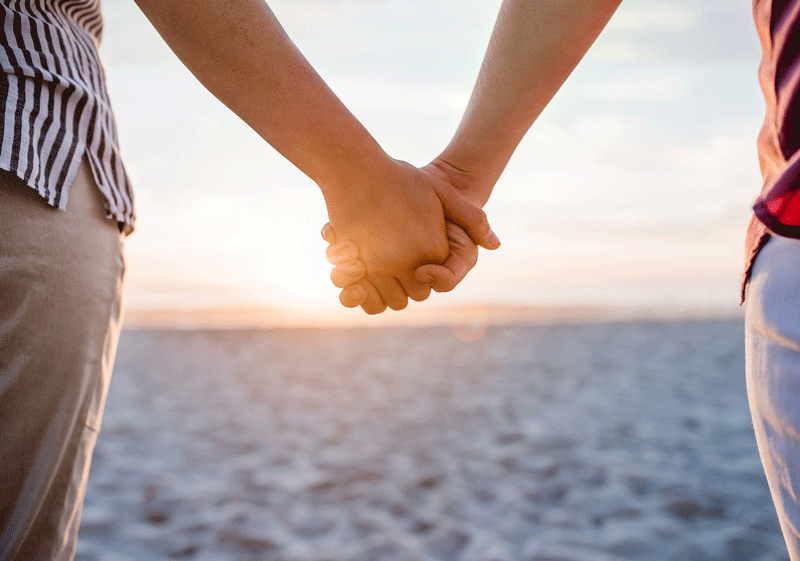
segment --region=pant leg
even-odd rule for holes
[[[73,559],[89,468],[113,365],[121,319],[121,296],[124,267],[121,236],[116,224],[105,217],[98,192],[85,161],[74,184],[70,188],[66,213],[51,208],[28,187],[7,172],[0,172],[0,558],[4,561],[31,560],[69,560]]]
[[[774,236],[757,257],[752,276],[747,289],[745,331],[747,391],[758,447],[780,523],[792,561],[800,561],[800,240],[791,239]]]

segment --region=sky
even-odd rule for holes
[[[609,306],[722,311],[737,310],[745,229],[761,182],[754,142],[765,111],[756,77],[760,51],[747,0],[630,0],[624,2],[591,50],[523,139],[484,209],[503,244],[499,251],[481,251],[477,266],[455,291],[409,305],[417,309],[454,305]],[[103,0],[106,24],[101,52],[120,135],[122,153],[136,192],[137,230],[126,242],[128,309],[235,307],[279,308],[313,315],[350,318],[364,312],[340,309],[319,233],[327,215],[319,188],[203,89],[169,50],[131,0]],[[268,2],[292,39],[334,91],[391,156],[421,166],[433,159],[454,134],[473,85],[501,1],[464,2],[460,0],[282,0]]]

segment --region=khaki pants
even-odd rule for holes
[[[100,426],[103,406],[111,375],[121,321],[121,296],[124,267],[121,236],[116,223],[105,218],[99,194],[85,160],[75,182],[70,188],[66,213],[51,208],[32,190],[8,172],[0,171],[0,560],[69,560],[73,559],[92,452]]]

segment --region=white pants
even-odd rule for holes
[[[757,257],[747,290],[745,332],[748,396],[759,451],[788,550],[792,561],[800,561],[800,240],[773,236]]]
[[[70,190],[65,213],[47,206],[36,193],[8,172],[0,172],[0,560],[68,561],[73,558],[91,457],[99,428],[119,333],[123,271],[122,240],[116,223],[106,219],[98,191],[85,162]]]

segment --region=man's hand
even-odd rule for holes
[[[405,294],[382,296],[373,283],[365,279],[366,273],[366,266],[360,261],[358,248],[353,242],[347,241],[337,243],[334,230],[329,223],[322,228],[322,236],[330,245],[326,251],[326,259],[335,266],[331,273],[331,279],[334,285],[342,289],[340,296],[340,302],[346,307],[356,307],[361,305],[366,313],[371,315],[383,312],[387,307],[384,301],[387,296],[395,299],[404,298]],[[430,288],[423,285],[421,290],[413,296],[419,301],[424,300],[430,294]]]

